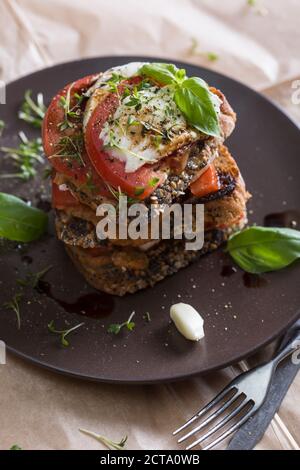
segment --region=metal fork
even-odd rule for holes
[[[180,443],[200,432],[209,425],[210,426],[206,433],[187,446],[185,450],[189,450],[205,441],[211,436],[215,437],[218,430],[221,434],[201,449],[208,450],[213,448],[238,429],[262,406],[266,398],[271,382],[272,377],[279,363],[288,356],[300,348],[300,329],[293,336],[293,337],[283,349],[279,351],[271,361],[255,368],[240,375],[236,378],[226,387],[209,403],[198,412],[182,426],[172,433],[176,435],[191,425],[199,420],[199,424],[189,432],[181,437],[177,442]],[[230,422],[237,417],[237,421],[233,423]],[[215,421],[218,417],[222,418],[216,422]],[[208,414],[213,409],[215,410]]]

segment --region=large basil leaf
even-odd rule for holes
[[[148,77],[153,79],[163,85],[170,85],[182,81],[185,77],[185,69],[178,69],[174,64],[160,63],[150,63],[148,64],[144,64],[139,70],[139,75],[144,75]]]
[[[220,134],[218,115],[218,108],[215,96],[209,89],[206,83],[198,77],[193,77],[183,81],[183,83],[178,87],[176,89],[174,98],[177,105],[186,118],[189,123],[194,127],[205,134],[218,137]]]
[[[251,273],[260,273],[277,270],[287,266],[300,257],[300,231],[287,228],[277,228],[253,226],[231,236],[227,245],[227,250],[238,265],[244,270]]]
[[[38,239],[46,230],[48,218],[44,212],[36,208],[29,206],[22,200],[15,196],[4,193],[0,193],[0,236],[11,240],[23,242],[29,242]]]

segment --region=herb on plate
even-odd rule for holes
[[[14,241],[25,242],[30,242],[40,238],[42,234],[46,231],[48,220],[47,214],[42,211],[27,204],[22,200],[15,196],[0,192],[0,237],[2,237]]]
[[[49,270],[53,268],[52,264],[44,269],[39,272],[35,273],[28,273],[24,279],[17,279],[17,283],[22,286],[25,287],[31,287],[34,289],[38,286],[39,282]]]
[[[135,314],[135,312],[132,312],[127,321],[123,323],[117,324],[112,324],[108,326],[107,332],[116,335],[120,333],[120,332],[124,327],[131,331],[135,328],[135,324],[136,323],[132,322],[132,319]]]
[[[41,128],[42,126],[43,119],[45,115],[46,111],[46,106],[45,106],[42,93],[38,93],[37,96],[36,103],[32,98],[32,91],[28,89],[25,93],[23,102],[20,110],[18,114],[19,119],[23,120],[28,123],[32,125],[36,128]]]
[[[115,442],[103,436],[88,430],[80,428],[79,431],[82,433],[95,439],[99,442],[105,445],[108,449],[113,450],[123,450],[127,441],[128,437],[127,434],[124,438],[123,437],[119,443]]]
[[[19,331],[21,327],[20,304],[20,302],[23,296],[23,294],[19,292],[20,293],[16,293],[12,298],[12,299],[4,303],[3,306],[4,307],[13,311],[16,315],[17,323],[17,327]]]
[[[201,132],[213,136],[220,136],[220,130],[218,116],[220,101],[210,90],[206,82],[198,77],[187,78],[185,69],[178,69],[174,64],[156,63],[150,63],[142,66],[138,74],[146,76],[164,86],[169,86],[173,92],[173,98],[180,110],[191,125]]]
[[[73,332],[85,324],[83,323],[82,323],[75,325],[75,326],[68,329],[62,330],[57,330],[55,327],[53,319],[48,325],[48,328],[51,333],[54,333],[60,335],[60,338],[62,346],[67,347],[68,347],[70,343],[69,342],[66,338],[69,334]]]
[[[149,323],[151,322],[151,317],[149,312],[147,312],[143,315],[143,319]]]
[[[13,444],[9,450],[15,450],[16,451],[23,450],[19,445],[15,444],[14,445]]]
[[[287,266],[300,257],[300,231],[288,228],[266,227],[254,226],[245,229],[232,235],[228,241],[226,250],[240,267],[247,272],[255,274],[278,270]]]
[[[128,107],[134,107],[136,111],[139,111],[141,109],[142,105],[141,100],[141,96],[138,91],[137,87],[134,87],[132,92],[129,97],[129,98],[124,104]]]
[[[13,173],[3,174],[0,175],[0,178],[4,179],[9,178],[18,178],[27,181],[36,175],[37,172],[35,167],[38,163],[42,164],[44,162],[43,155],[43,149],[41,137],[31,140],[28,139],[24,132],[21,131],[19,134],[20,142],[21,140],[19,147],[15,148],[2,146],[0,150],[5,153],[5,157],[10,158],[13,162],[17,169],[17,171]]]
[[[2,136],[4,128],[5,128],[5,122],[2,120],[0,120],[0,137]]]

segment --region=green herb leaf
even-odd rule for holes
[[[184,69],[178,69],[174,64],[160,63],[151,63],[143,65],[139,70],[138,73],[140,75],[144,75],[154,80],[163,85],[171,85],[175,83],[180,83],[186,78],[186,73]]]
[[[219,58],[219,57],[216,53],[212,52],[207,52],[206,55],[207,59],[212,62],[214,62],[218,60]]]
[[[0,193],[0,236],[11,240],[23,242],[30,242],[39,238],[46,231],[48,218],[44,212],[36,208],[30,206],[16,196],[4,193]]]
[[[216,137],[220,136],[220,131],[217,111],[216,106],[217,102],[214,95],[209,89],[206,83],[201,79],[197,77],[192,77],[184,81],[181,86],[176,89],[174,98],[177,105],[186,118],[188,122],[200,131],[208,135],[216,136]]]
[[[3,306],[8,309],[12,310],[16,315],[17,321],[17,327],[19,331],[21,327],[20,307],[20,302],[23,296],[23,294],[19,292],[14,295],[11,300],[4,303]]]
[[[133,317],[135,314],[135,312],[132,312],[127,321],[123,323],[119,324],[112,324],[108,326],[107,332],[115,335],[119,334],[122,329],[124,327],[131,331],[135,328],[135,323],[131,321]]]
[[[140,121],[137,120],[133,115],[129,115],[127,121],[127,127],[140,125]]]
[[[20,451],[18,450],[23,450],[21,447],[16,444],[12,445],[12,447],[8,450],[15,450]]]
[[[124,438],[123,437],[119,443],[115,442],[103,436],[88,430],[80,428],[79,431],[84,434],[94,438],[95,439],[99,442],[105,445],[108,449],[113,450],[123,450],[127,441],[128,437],[127,434]]]
[[[31,90],[27,90],[24,96],[24,100],[20,110],[18,114],[19,119],[23,120],[28,123],[32,125],[36,128],[41,128],[42,124],[46,111],[46,107],[43,100],[43,94],[38,92],[37,97],[37,102],[33,102],[35,101],[31,98],[32,92]]]
[[[184,69],[178,69],[174,64],[168,64],[152,63],[146,64],[139,70],[139,74],[147,76],[164,85],[172,86],[174,91],[174,99],[178,107],[190,124],[201,132],[216,137],[220,136],[220,130],[218,117],[219,107],[219,99],[210,91],[208,86],[205,81],[197,77],[186,78],[186,73]]]
[[[145,188],[143,187],[135,187],[134,194],[137,196],[139,196],[143,194],[145,190]]]
[[[155,187],[159,181],[160,181],[158,177],[154,177],[150,179],[148,184],[150,188],[151,187]]]
[[[257,274],[265,272],[278,270],[287,266],[300,257],[300,231],[287,228],[277,228],[253,226],[237,233],[231,236],[227,244],[226,252],[228,251],[236,263],[243,269],[248,272]]]
[[[83,323],[82,323],[75,325],[75,326],[68,329],[62,330],[57,330],[55,327],[53,319],[48,325],[48,328],[51,333],[54,333],[60,335],[60,339],[62,346],[67,347],[68,347],[70,343],[69,342],[66,338],[71,332],[73,332],[85,324]]]

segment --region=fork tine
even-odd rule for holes
[[[204,447],[202,450],[207,450],[211,449],[221,442],[227,437],[233,433],[240,427],[252,416],[254,411],[253,408],[247,412],[245,416],[244,416],[234,425],[225,432],[218,437],[218,438],[211,443]]]
[[[235,390],[235,394],[237,393],[237,389],[233,386],[224,388],[214,399],[201,409],[191,418],[183,425],[173,432],[173,436],[179,433],[184,429],[186,428],[196,420],[198,419],[206,413],[212,408],[220,402],[230,391]]]
[[[241,395],[236,395],[236,392],[231,398],[227,400],[224,404],[213,413],[209,415],[207,419],[205,420],[199,425],[188,433],[186,434],[178,440],[178,443],[181,443],[193,435],[198,432],[206,426],[213,420],[216,418],[229,408]]]
[[[244,407],[249,403],[249,401],[245,403],[245,398],[230,414],[225,417],[209,431],[191,444],[186,448],[186,450],[190,450],[191,449],[205,440],[220,429],[232,419],[239,414]]]

